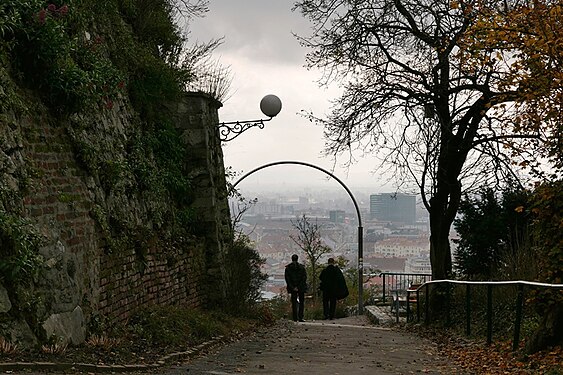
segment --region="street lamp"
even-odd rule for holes
[[[219,139],[224,142],[231,141],[247,130],[253,127],[264,128],[264,122],[269,121],[281,111],[282,105],[281,100],[275,95],[270,94],[263,97],[260,103],[260,108],[263,113],[270,118],[266,119],[225,122],[218,124],[219,134]]]
[[[238,184],[247,177],[261,170],[272,166],[283,165],[300,165],[313,168],[322,172],[328,175],[337,181],[346,191],[349,195],[355,207],[358,221],[358,302],[358,314],[362,316],[364,312],[363,289],[363,230],[361,214],[358,204],[354,196],[348,187],[344,184],[345,183],[332,173],[316,165],[300,161],[292,161],[285,160],[281,161],[273,162],[258,167],[247,173],[240,178],[233,184],[230,187],[227,195],[230,195],[235,189]]]

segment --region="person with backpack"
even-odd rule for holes
[[[337,300],[347,297],[349,293],[343,273],[335,263],[334,258],[328,258],[328,264],[321,272],[319,277],[321,282],[320,287],[323,297],[323,308],[324,318],[332,320],[335,318]]]

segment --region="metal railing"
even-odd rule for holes
[[[382,303],[385,304],[387,298],[393,298],[393,294],[406,293],[411,284],[422,284],[431,280],[431,274],[411,273],[383,272],[379,274],[382,278]]]
[[[406,317],[407,323],[410,319],[410,307],[409,298],[412,293],[416,293],[417,315],[417,321],[420,322],[421,308],[420,291],[424,289],[425,299],[424,304],[426,325],[430,322],[430,311],[429,306],[430,286],[445,284],[449,286],[465,285],[465,308],[466,324],[465,329],[467,337],[471,334],[472,290],[472,286],[486,286],[486,296],[487,344],[492,344],[493,322],[493,288],[501,286],[517,286],[515,306],[515,313],[514,332],[512,346],[512,350],[517,350],[519,345],[520,337],[520,332],[523,316],[525,288],[534,289],[538,288],[563,290],[563,284],[550,284],[534,282],[520,281],[468,281],[446,280],[433,280],[425,283],[414,290],[407,291],[406,306]],[[449,325],[450,321],[451,287],[446,288],[446,324]]]

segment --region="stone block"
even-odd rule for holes
[[[71,312],[69,312],[51,315],[43,324],[47,337],[51,337],[53,335],[67,343],[71,343],[75,345],[83,343],[85,339],[86,330],[83,313],[81,308],[78,306]]]
[[[0,286],[0,313],[4,313],[9,311],[11,309],[12,305],[10,300],[6,289],[1,285]]]

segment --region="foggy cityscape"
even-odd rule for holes
[[[333,250],[321,257],[320,264],[324,265],[329,257],[342,257],[347,260],[349,269],[357,267],[358,261],[358,220],[353,201],[344,190],[330,189],[293,188],[293,189],[264,190],[246,189],[243,195],[248,200],[257,199],[254,203],[247,206],[238,224],[238,230],[249,236],[260,255],[265,261],[262,271],[268,275],[268,279],[263,288],[264,298],[270,298],[283,292],[285,286],[284,275],[285,265],[291,262],[291,255],[297,253],[306,262],[304,254],[297,244],[289,236],[296,233],[293,223],[304,215],[319,226],[323,243]],[[391,192],[383,193],[370,193],[368,189],[356,189],[353,194],[359,206],[363,228],[363,262],[364,274],[378,274],[382,272],[397,272],[430,273],[428,216],[416,196]],[[231,214],[236,215],[241,209],[236,202],[231,201]],[[381,282],[379,278],[375,277],[365,283],[368,288],[371,283]]]

